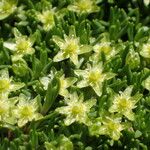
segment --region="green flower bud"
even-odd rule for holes
[[[138,53],[133,50],[130,50],[126,57],[126,64],[128,64],[129,65],[131,69],[135,69],[139,67],[140,63],[140,58]]]

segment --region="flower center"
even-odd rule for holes
[[[24,39],[20,39],[17,41],[16,48],[18,53],[25,53],[31,46],[31,44],[27,39],[23,38]]]
[[[8,90],[10,86],[10,81],[6,79],[0,79],[0,92]]]
[[[111,49],[110,45],[104,45],[100,47],[100,51],[105,52],[103,53],[108,54],[111,50]]]
[[[102,79],[102,74],[100,72],[96,71],[93,71],[89,73],[89,78],[88,76],[89,83],[94,83],[94,84],[100,80],[101,77]]]
[[[130,101],[126,100],[128,99],[122,98],[121,98],[118,103],[119,110],[121,111],[125,111],[129,109],[130,109],[130,105],[131,105]]]
[[[83,113],[83,110],[82,105],[75,105],[74,107],[73,105],[71,112],[72,110],[72,115],[75,116],[79,115]]]
[[[114,131],[118,128],[116,123],[115,123],[111,121],[111,122],[108,123],[108,128],[110,131]]]
[[[70,55],[75,54],[78,49],[78,45],[77,45],[76,41],[70,41],[70,44],[69,42],[64,51],[65,56],[66,55]]]
[[[31,117],[33,114],[32,108],[29,106],[24,106],[21,111],[21,116],[27,118],[27,117]]]
[[[88,0],[89,1],[84,0],[82,1],[77,4],[78,8],[82,11],[87,11],[91,10],[92,4],[92,2]]]
[[[53,24],[54,22],[54,18],[52,13],[48,11],[49,12],[44,12],[43,15],[43,17],[41,17],[43,23],[46,24]]]

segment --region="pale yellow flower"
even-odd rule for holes
[[[139,101],[142,96],[143,95],[139,94],[138,93],[133,96],[131,96],[132,91],[133,87],[131,86],[130,86],[128,87],[123,91],[125,92],[120,92],[120,94],[116,95],[114,98],[113,103],[109,110],[109,112],[113,113],[116,112],[120,114],[125,116],[126,117],[130,120],[134,120],[134,114],[132,110],[137,107],[134,105]]]
[[[17,105],[16,110],[15,108],[14,113],[18,121],[18,126],[21,127],[25,125],[27,123],[32,121],[33,120],[38,120],[42,118],[42,116],[39,112],[38,114],[38,105],[37,100],[36,98],[32,100],[28,98],[23,95],[21,95],[19,99],[19,103]]]
[[[77,121],[75,122],[83,123],[87,125],[89,125],[89,121],[88,114],[90,110],[91,107],[96,104],[96,100],[94,99],[88,100],[84,102],[82,101],[84,100],[83,96],[79,95],[81,96],[78,97],[77,93],[72,93],[74,94],[70,94],[70,97],[65,99],[65,100],[67,104],[67,106],[63,106],[59,108],[56,109],[56,111],[60,113],[65,115],[66,117],[65,121],[65,125],[68,126],[74,122]]]
[[[55,25],[54,16],[54,10],[52,9],[50,10],[46,10],[41,13],[38,13],[37,16],[40,22],[41,21],[42,22],[44,30],[48,31],[49,30]]]
[[[103,118],[97,118],[95,123],[92,124],[89,128],[91,135],[97,135],[95,136],[103,135],[107,135],[114,140],[118,140],[119,139],[121,135],[121,131],[125,129],[125,127],[121,122],[122,118],[121,117],[112,115],[113,116],[106,116],[106,117],[102,119]]]
[[[117,52],[113,46],[112,46],[110,42],[99,42],[101,43],[97,43],[93,48],[93,49],[95,53],[93,55],[93,60],[99,60],[103,51],[104,55],[105,53],[106,59],[107,60],[108,60],[117,54]]]
[[[18,90],[24,86],[26,84],[22,83],[17,83],[13,82],[12,78],[9,77],[9,73],[7,69],[2,69],[4,70],[0,70],[0,93],[7,94],[12,91],[14,91]]]
[[[9,42],[4,42],[4,46],[9,49],[12,50],[16,58],[17,57],[23,57],[25,55],[32,55],[35,51],[33,47],[32,47],[34,43],[31,39],[32,38],[30,38],[25,35],[21,35],[21,33],[16,29],[14,29],[15,41],[16,41],[15,43]]]
[[[150,43],[145,43],[147,44],[143,44],[142,49],[141,47],[140,55],[144,57],[145,58],[150,58]]]
[[[16,123],[16,121],[15,117],[12,112],[15,107],[16,102],[18,101],[17,97],[9,98],[8,100],[8,96],[5,94],[0,94],[0,120],[2,123],[2,125],[6,127],[8,123],[9,124],[13,124],[12,125]]]
[[[4,19],[14,12],[17,7],[16,8],[17,2],[17,0],[1,0],[0,3],[0,20],[3,20]]]
[[[71,12],[72,11],[79,13],[91,13],[99,11],[99,7],[96,5],[96,1],[94,0],[75,0],[73,4],[69,5],[68,8]]]
[[[70,31],[70,32],[69,36],[65,35],[64,36],[64,40],[57,36],[53,36],[53,41],[59,46],[60,50],[54,58],[54,62],[58,62],[69,58],[75,65],[78,65],[79,61],[78,63],[78,55],[85,53],[86,53],[92,50],[92,47],[88,45],[81,45],[80,42],[79,38],[77,38],[74,31]]]
[[[93,64],[93,66],[89,65],[87,67],[85,70],[75,70],[75,74],[77,74],[77,75],[82,77],[83,79],[77,83],[77,87],[81,88],[85,87],[90,86],[94,89],[95,93],[99,96],[101,96],[102,92],[102,85],[104,81],[112,78],[116,75],[113,73],[107,72],[109,73],[103,73],[103,67],[101,63],[98,64]]]

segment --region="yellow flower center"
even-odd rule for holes
[[[42,20],[43,23],[46,24],[53,24],[54,23],[54,19],[53,14],[49,12],[45,12],[43,15]]]
[[[131,102],[124,98],[120,98],[122,99],[119,99],[118,104],[118,109],[121,111],[125,111],[129,109],[131,109]]]
[[[74,106],[73,106],[71,111],[73,116],[76,116],[81,114],[82,115],[84,111],[82,105],[76,105]]]
[[[5,12],[11,12],[12,11],[12,7],[11,3],[7,2],[8,1],[4,1],[0,3],[1,7],[0,5],[0,12],[4,13]]]
[[[76,41],[73,41],[73,40],[69,42],[64,51],[64,54],[67,55],[71,55],[76,53],[78,49],[78,45],[77,45]]]
[[[93,71],[89,73],[89,75],[88,79],[89,83],[93,83],[94,84],[99,81],[102,77],[102,74],[100,72],[96,71]]]
[[[0,92],[8,90],[10,86],[10,81],[7,79],[0,79]]]
[[[21,53],[21,54],[26,52],[30,47],[31,49],[31,45],[30,41],[26,40],[28,39],[22,38],[23,39],[20,38],[17,42],[16,46],[17,52],[17,53]]]
[[[81,0],[81,1],[77,3],[77,6],[80,11],[87,11],[91,10],[92,4],[93,3],[89,0]]]
[[[100,51],[105,52],[103,53],[108,54],[111,50],[111,46],[109,45],[104,45],[100,47]]]
[[[22,117],[29,118],[27,117],[32,117],[33,113],[33,108],[30,106],[25,106],[21,109],[21,113],[20,111]]]

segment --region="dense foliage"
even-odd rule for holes
[[[150,0],[23,0],[0,0],[0,128],[0,150],[73,150],[126,149],[137,150],[148,150],[150,147],[150,48]]]

